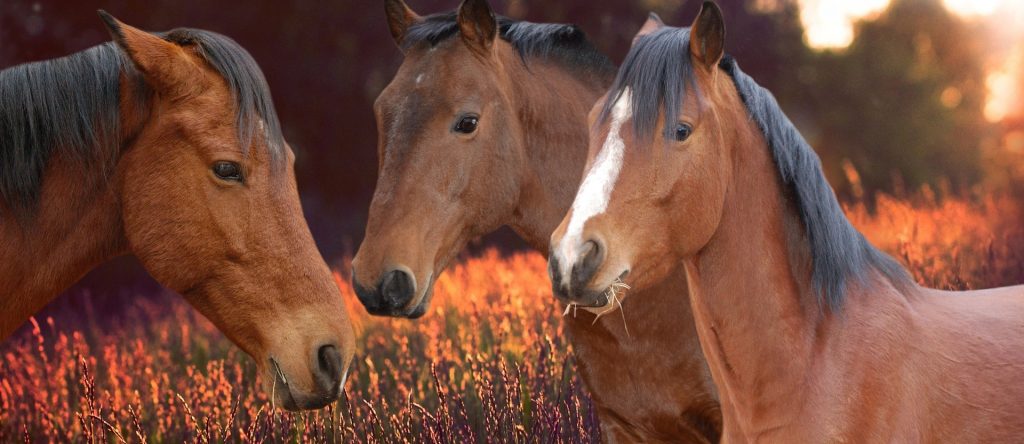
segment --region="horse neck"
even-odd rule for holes
[[[551,63],[531,59],[525,66],[515,54],[516,60],[508,63],[511,94],[521,128],[526,169],[523,173],[519,197],[510,226],[535,249],[547,255],[551,235],[571,205],[582,176],[587,157],[588,141],[587,114],[594,103],[610,85],[612,78],[597,71],[583,76]]]
[[[0,218],[0,324],[0,340],[7,337],[24,321],[93,268],[111,258],[125,253],[127,247],[122,227],[118,186],[119,169],[115,167],[108,177],[102,178],[97,166],[86,168],[56,152],[48,161],[36,210],[28,222],[17,221],[12,217]],[[145,101],[138,100],[134,86],[122,78],[121,91],[122,140],[128,142],[141,127],[147,115],[139,107]]]
[[[721,395],[726,422],[749,438],[761,432],[799,420],[793,416],[799,412],[801,388],[810,369],[817,325],[822,318],[810,285],[810,250],[796,212],[783,197],[782,186],[764,139],[745,114],[741,117],[747,136],[733,142],[734,177],[727,194],[719,227],[707,245],[694,257],[684,261],[690,286],[691,302],[702,347]]]

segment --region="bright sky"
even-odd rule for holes
[[[970,20],[982,20],[992,23],[993,39],[1000,40],[1010,48],[990,70],[986,82],[988,97],[984,112],[987,119],[995,122],[1012,113],[1023,114],[1024,92],[1021,86],[1024,73],[1024,0],[942,0],[946,7],[954,13]],[[821,49],[841,49],[849,45],[853,38],[853,25],[857,20],[879,14],[888,6],[890,0],[799,0],[801,7],[801,19],[806,30],[806,37],[811,47]]]

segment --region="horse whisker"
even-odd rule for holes
[[[626,334],[628,338],[631,338],[626,321],[626,319],[624,313],[624,309],[621,303],[621,299],[616,298],[615,301],[618,304],[620,313],[622,318],[624,329]]]
[[[619,310],[622,311],[623,307],[619,296],[631,288],[628,284],[624,283],[621,279],[617,278],[606,291],[606,296],[609,300],[608,308],[596,314],[593,323],[596,323],[599,318],[612,311],[618,306]],[[630,337],[623,310],[622,314],[623,324],[627,337]]]
[[[272,411],[276,411],[276,388],[279,378],[285,386],[285,389],[288,389],[288,384],[287,379],[285,375],[281,369],[279,363],[275,359],[271,358],[270,361],[274,366],[277,373],[275,376],[274,381],[272,387],[272,394],[271,398],[272,404]]]
[[[576,316],[576,314],[578,307],[577,303],[569,302],[566,307],[563,313],[563,317],[568,315],[570,311],[571,310],[572,310],[574,319]]]

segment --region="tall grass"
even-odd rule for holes
[[[0,346],[0,442],[28,441],[147,442],[281,442],[597,442],[600,438],[594,408],[575,370],[573,354],[550,291],[543,257],[532,252],[503,256],[491,251],[454,266],[438,280],[432,311],[418,321],[370,318],[354,298],[344,270],[338,274],[339,284],[356,324],[360,349],[342,400],[324,411],[296,414],[273,409],[250,360],[185,303],[172,295],[138,299],[121,320],[110,325],[88,321],[90,311],[84,310],[85,321],[68,327],[51,319],[31,320],[31,326]],[[1024,282],[1024,229],[1021,203],[1007,197],[937,197],[928,189],[909,199],[878,196],[871,211],[862,202],[847,205],[847,213],[869,239],[904,262],[919,282],[938,288],[969,289]]]

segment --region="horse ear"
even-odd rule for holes
[[[464,0],[459,7],[457,20],[461,36],[470,48],[483,54],[487,54],[490,50],[498,31],[496,18],[486,0]]]
[[[650,11],[648,18],[642,26],[632,41],[632,45],[635,45],[640,38],[650,34],[664,26],[664,23],[658,14]]]
[[[690,37],[690,53],[708,69],[714,68],[724,55],[725,33],[725,26],[721,9],[712,1],[705,1],[697,17],[691,26]]]
[[[115,42],[128,56],[135,66],[152,86],[159,88],[172,88],[195,79],[197,68],[188,57],[181,46],[165,40],[155,35],[124,24],[102,9],[97,12],[108,28]]]
[[[422,20],[421,17],[408,7],[404,0],[385,0],[385,11],[390,32],[396,43],[401,48],[404,41],[408,30],[412,25]]]

